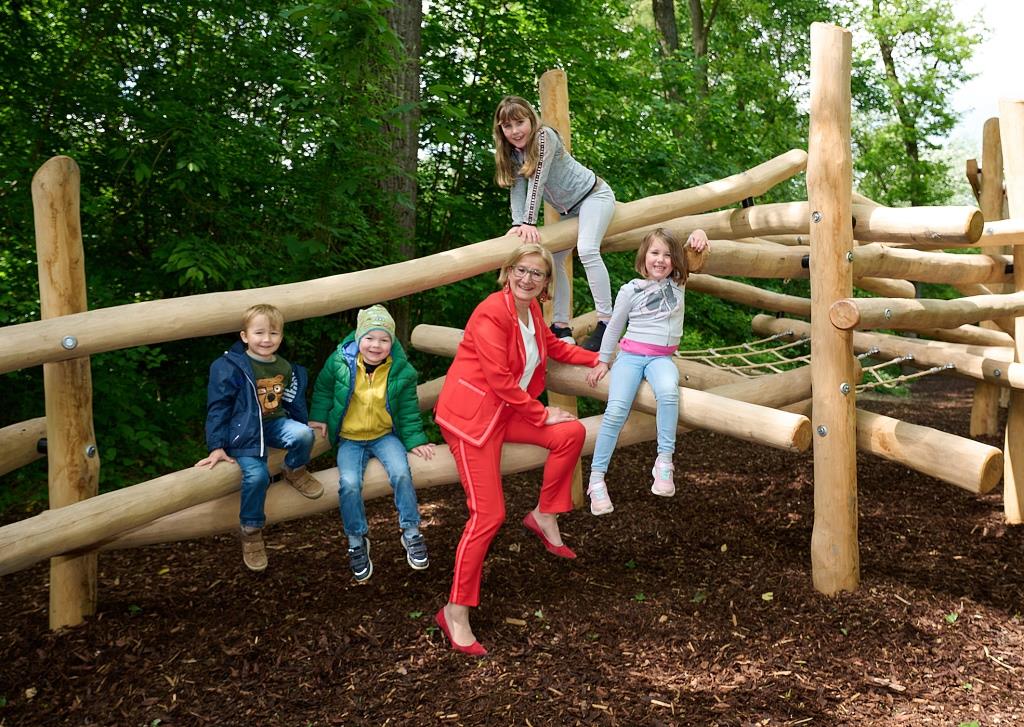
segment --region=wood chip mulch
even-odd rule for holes
[[[583,509],[561,519],[567,543],[582,556],[572,563],[554,559],[518,524],[539,491],[538,472],[507,478],[508,522],[495,540],[485,571],[483,602],[473,615],[475,632],[491,653],[479,660],[450,652],[432,617],[446,598],[454,553],[466,513],[458,485],[425,490],[420,497],[432,566],[415,573],[404,563],[392,502],[368,502],[375,572],[367,586],[351,582],[336,512],[268,528],[270,568],[258,576],[245,571],[236,539],[228,536],[100,555],[99,612],[82,626],[49,633],[46,564],[2,578],[0,600],[0,725],[116,725],[152,727],[182,725],[783,725],[1024,725],[1024,528],[1004,525],[1001,489],[980,497],[870,455],[858,455],[861,585],[855,592],[825,598],[811,586],[812,454],[794,455],[703,432],[681,436],[676,457],[678,493],[669,500],[649,493],[652,443],[617,451],[608,478],[616,512],[596,519]],[[929,377],[916,383],[911,398],[864,397],[860,407],[967,436],[972,386],[958,379]]]

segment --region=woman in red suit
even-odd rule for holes
[[[523,519],[523,525],[538,536],[548,551],[561,558],[577,557],[562,541],[556,514],[572,510],[571,477],[583,445],[586,430],[576,417],[561,409],[544,406],[537,398],[545,387],[547,356],[564,363],[598,366],[598,354],[558,340],[544,323],[538,299],[546,296],[553,269],[552,255],[538,244],[525,244],[517,248],[504,262],[498,279],[502,289],[479,303],[470,318],[435,407],[435,419],[454,457],[466,495],[469,516],[457,550],[449,602],[436,614],[436,620],[455,650],[479,656],[487,652],[477,641],[469,624],[469,609],[478,605],[484,558],[506,515],[499,463],[504,442],[535,444],[551,451],[545,465],[538,505]]]

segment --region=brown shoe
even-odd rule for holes
[[[322,496],[324,491],[323,485],[309,473],[306,467],[302,467],[293,471],[284,470],[284,478],[302,495],[310,499],[316,499]]]
[[[260,572],[267,568],[268,562],[261,529],[255,529],[249,532],[243,527],[240,532],[240,538],[242,545],[243,562],[251,571]]]

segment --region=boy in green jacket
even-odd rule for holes
[[[385,468],[392,486],[408,563],[415,570],[427,569],[429,562],[425,541],[419,530],[420,515],[407,457],[407,451],[428,460],[434,456],[434,445],[428,442],[422,426],[417,397],[417,373],[408,361],[400,344],[394,340],[395,322],[384,306],[375,305],[358,313],[356,330],[348,335],[327,360],[315,383],[309,426],[338,444],[339,507],[348,543],[348,559],[355,581],[365,582],[372,576],[373,568],[362,490],[364,471],[370,457],[376,457]]]

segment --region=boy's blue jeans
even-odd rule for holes
[[[606,472],[620,432],[628,415],[641,381],[646,378],[653,390],[657,401],[656,419],[658,454],[672,454],[674,450],[679,407],[678,384],[679,377],[678,370],[670,356],[646,356],[621,351],[611,368],[608,401],[597,438],[591,467],[592,471]]]
[[[270,479],[266,456],[262,457],[235,457],[242,472],[240,515],[240,523],[243,527],[262,528],[265,523],[264,506]],[[313,430],[306,425],[286,417],[279,417],[263,423],[264,440],[267,446],[288,450],[283,464],[287,470],[293,470],[305,466],[309,461],[315,437]]]
[[[374,440],[357,440],[339,439],[337,460],[339,472],[339,508],[346,535],[361,536],[368,532],[362,489],[365,468],[371,456],[376,457],[382,464],[389,478],[394,494],[394,501],[398,514],[400,527],[404,530],[419,526],[420,520],[417,500],[405,447],[397,435],[390,433]]]

